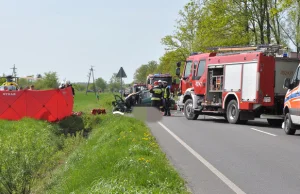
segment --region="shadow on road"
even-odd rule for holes
[[[275,127],[277,126],[270,126],[267,121],[268,120],[252,120],[254,121],[249,121],[245,124],[236,124],[238,125],[247,127],[251,128],[255,128],[257,127],[269,129],[279,131],[284,130],[280,127],[282,126]],[[231,125],[223,118],[217,118],[219,119],[212,118],[208,116],[207,115],[205,119],[204,120],[203,115],[201,115],[202,117],[194,121],[195,122],[201,122],[199,121],[205,122],[209,122],[223,124]],[[169,118],[176,117],[185,117],[184,114],[180,113],[172,113],[172,116]],[[294,136],[299,137],[300,135],[300,130],[298,130],[297,129],[296,134],[290,136]]]
[[[220,119],[206,118],[205,119],[203,118],[199,119],[198,117],[197,121],[213,122],[218,123],[225,123],[230,124],[224,119]]]
[[[268,121],[257,121],[253,120],[255,121],[249,121],[245,124],[236,124],[238,125],[251,127],[255,128],[256,127],[268,128],[278,130],[282,130],[282,128],[281,127],[277,127],[271,126],[266,122]],[[197,121],[211,122],[218,123],[226,124],[230,125],[232,124],[228,123],[225,119],[221,119],[205,118],[206,119],[203,118],[199,119],[198,117]]]

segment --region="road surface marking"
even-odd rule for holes
[[[263,131],[253,128],[250,129],[263,133],[273,136],[277,136],[277,135]]]
[[[192,154],[202,163],[210,170],[220,179],[230,188],[236,193],[239,194],[247,194],[243,191],[236,185],[231,181],[224,175],[219,171],[211,164],[207,161],[199,154],[188,145],[176,135],[173,132],[160,122],[158,122],[158,124],[174,137],[179,143],[183,146]]]

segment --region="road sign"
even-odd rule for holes
[[[122,66],[119,71],[116,76],[116,77],[123,78],[127,78],[127,76]]]
[[[127,78],[127,76],[123,68],[122,66],[116,76],[117,77],[121,79],[121,97],[122,95],[122,89],[123,91],[122,82],[122,78]]]

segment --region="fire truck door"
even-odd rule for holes
[[[288,98],[290,99],[288,99],[290,106],[290,112],[292,121],[296,124],[300,124],[300,84],[299,86],[300,80],[300,68],[298,67],[293,78],[291,82],[292,82],[292,87],[289,92],[290,94]]]
[[[185,69],[183,74],[182,85],[182,92],[183,92],[187,91],[185,90],[191,87],[191,83],[192,79],[191,81],[193,70],[192,66],[193,62],[191,61],[187,61],[186,64]]]

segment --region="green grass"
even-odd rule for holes
[[[100,101],[92,94],[76,93],[74,111],[84,111],[82,118],[72,117],[66,119],[58,124],[50,124],[46,122],[29,119],[24,119],[18,122],[0,121],[1,128],[0,133],[0,193],[9,193],[3,183],[6,179],[13,183],[12,193],[22,193],[23,188],[30,188],[33,193],[152,193],[188,193],[183,181],[168,161],[144,123],[133,118],[112,114],[102,115],[91,115],[90,111],[94,108],[100,108],[111,109],[112,94],[100,94]],[[65,138],[62,128],[70,126],[78,131],[82,128],[93,128],[87,139],[80,136]]]
[[[108,109],[109,112],[111,109],[111,102],[113,101],[114,97],[112,93],[100,93],[99,98],[99,102],[97,99],[94,93],[87,93],[87,96],[85,93],[81,92],[77,92],[74,98],[74,106],[73,110],[76,111],[90,112],[91,110],[95,108],[99,108],[104,109],[102,108]]]
[[[34,181],[43,177],[43,174],[49,170],[54,168],[57,164],[56,160],[60,157],[60,150],[63,150],[65,144],[68,140],[56,135],[59,132],[57,127],[46,122],[40,121],[36,121],[32,119],[24,119],[21,121],[6,121],[0,120],[0,164],[1,164],[0,171],[0,193],[28,193]]]
[[[165,156],[161,151],[154,138],[152,137],[144,123],[137,121],[133,118],[118,116],[107,115],[101,117],[99,126],[93,130],[91,135],[87,142],[74,152],[70,156],[63,167],[59,169],[43,193],[138,193],[187,193],[184,182],[179,176],[177,172],[170,166]]]

